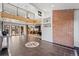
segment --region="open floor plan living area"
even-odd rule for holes
[[[79,3],[0,3],[0,56],[79,56]]]

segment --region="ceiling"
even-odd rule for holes
[[[51,8],[52,10],[55,9],[53,10],[64,9],[79,9],[79,3],[29,3],[31,4],[39,9],[46,11],[50,11]],[[16,3],[15,4],[15,5],[19,5],[17,6],[24,8],[22,9],[26,9],[28,3],[18,3],[20,4]]]
[[[28,3],[30,4],[36,8],[37,9],[39,9],[43,11],[48,15],[53,11],[51,10],[56,10],[69,9],[79,9],[79,3]],[[27,9],[28,5],[27,7],[27,3],[22,3],[24,4],[15,4],[18,5],[20,8],[20,5],[23,9]]]
[[[44,11],[47,15],[44,15],[47,17],[51,16],[51,15],[52,10],[57,10],[70,9],[79,9],[79,3],[31,3],[34,5]]]
[[[50,9],[54,10],[65,9],[79,9],[79,3],[32,3],[35,5],[39,8],[45,11],[50,11]]]

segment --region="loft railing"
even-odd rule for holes
[[[2,11],[5,12],[9,13],[10,14],[18,16],[23,16],[21,17],[33,19],[35,18],[35,14],[31,12],[21,8],[16,6],[9,3],[2,3]]]

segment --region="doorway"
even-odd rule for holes
[[[41,40],[41,34],[42,36],[41,31],[41,25],[28,25],[28,41],[37,41]]]

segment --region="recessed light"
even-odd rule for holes
[[[42,10],[46,11],[48,10],[44,9]]]
[[[51,5],[51,7],[55,7],[55,5]]]

